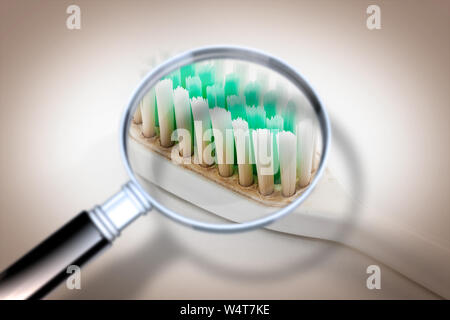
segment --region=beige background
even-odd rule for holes
[[[144,71],[159,59],[182,50],[209,44],[237,44],[258,48],[283,58],[297,68],[315,87],[331,115],[333,123],[350,138],[363,166],[364,191],[358,200],[379,214],[393,219],[427,238],[449,247],[450,201],[449,139],[450,99],[450,5],[444,1],[244,1],[211,1],[186,3],[178,1],[79,1],[2,1],[0,5],[0,174],[0,269],[4,268],[80,210],[101,202],[126,181],[118,150],[118,126],[122,110]],[[364,254],[332,243],[289,236],[262,230],[246,234],[226,236],[192,232],[153,213],[126,230],[111,250],[83,270],[83,290],[73,293],[61,286],[50,298],[428,298],[437,296]],[[365,289],[365,267],[374,263],[383,266],[383,288],[379,292]],[[370,31],[365,27],[366,7],[374,2],[382,9],[382,30]],[[82,8],[82,30],[70,31],[65,26],[67,6],[74,2]],[[352,183],[345,179],[339,159],[331,157],[330,167],[350,191]],[[315,252],[332,252],[324,256]]]

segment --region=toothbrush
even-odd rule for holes
[[[147,94],[141,103],[141,110],[145,111],[145,121],[136,131],[141,130],[144,137],[155,136],[149,133],[157,132],[156,122],[149,122],[153,107],[158,115],[160,136],[158,138],[162,147],[170,148],[174,146],[174,142],[168,140],[173,131],[180,142],[176,145],[182,157],[188,158],[195,154],[194,162],[205,168],[215,164],[217,168],[217,176],[211,176],[213,181],[224,183],[219,177],[231,177],[237,175],[238,187],[229,182],[228,188],[266,204],[278,206],[290,201],[308,185],[314,172],[315,144],[314,129],[308,130],[297,121],[301,109],[307,107],[305,103],[306,99],[295,95],[288,101],[286,88],[278,81],[275,88],[269,89],[269,73],[257,70],[256,80],[250,80],[248,66],[240,62],[234,63],[231,67],[232,73],[226,73],[226,63],[200,63],[186,67],[165,77],[156,86],[156,97],[155,104],[148,104],[152,93]],[[248,190],[244,189],[254,184],[255,188]],[[191,134],[196,139],[188,139]],[[156,150],[161,155],[164,151]]]

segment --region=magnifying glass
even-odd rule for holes
[[[172,58],[151,71],[134,92],[123,115],[120,133],[121,156],[130,179],[118,192],[103,204],[80,214],[0,274],[0,299],[42,298],[68,276],[67,267],[73,266],[79,267],[110,245],[130,223],[153,208],[175,221],[198,230],[220,233],[240,232],[263,227],[290,213],[308,197],[324,170],[330,143],[330,126],[327,114],[319,99],[305,79],[288,64],[277,58],[253,49],[225,46],[215,46],[192,50]],[[171,197],[177,197],[198,207],[201,214],[190,216],[171,206]],[[222,223],[211,223],[211,217],[221,217]]]

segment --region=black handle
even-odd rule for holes
[[[92,221],[87,212],[82,212],[56,232],[0,274],[0,300],[5,299],[39,299],[43,297],[70,275],[67,271],[68,266],[73,265],[80,267],[102,250],[110,245],[110,242],[105,238]]]

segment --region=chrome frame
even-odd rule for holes
[[[134,92],[122,117],[120,129],[120,142],[121,156],[128,174],[133,185],[148,201],[145,210],[150,210],[152,206],[168,217],[180,223],[191,227],[195,229],[212,232],[234,232],[245,231],[265,226],[290,213],[305,200],[315,187],[324,170],[325,164],[328,156],[331,138],[331,130],[328,116],[320,100],[309,84],[295,69],[285,62],[268,54],[252,49],[234,46],[208,46],[188,51],[168,60],[157,67],[148,74]],[[265,66],[286,77],[304,93],[312,105],[319,121],[321,131],[323,150],[317,172],[307,189],[295,200],[285,207],[265,217],[243,223],[225,224],[216,224],[197,221],[183,216],[161,205],[144,190],[138,182],[130,165],[128,157],[128,134],[132,117],[140,101],[146,93],[150,89],[163,77],[185,65],[210,59],[234,59],[248,61]]]

